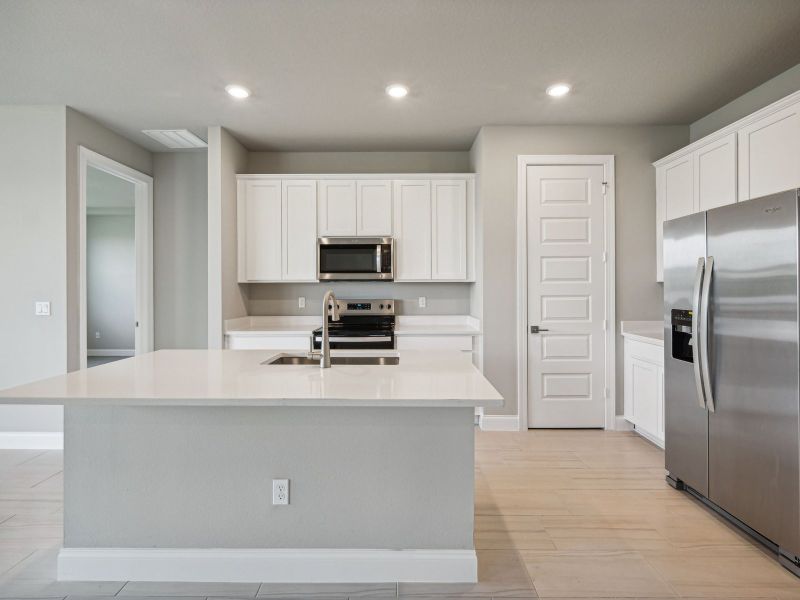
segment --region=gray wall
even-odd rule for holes
[[[208,262],[208,160],[206,151],[168,152],[154,154],[154,280],[155,348],[206,348],[208,343],[208,312],[207,308]]]
[[[88,215],[87,220],[87,345],[89,350],[115,349],[134,350],[136,275],[134,226],[134,217],[132,213],[127,215]]]
[[[249,284],[248,315],[315,315],[320,312],[322,297],[327,289],[333,289],[341,297],[372,298],[393,298],[398,300],[398,314],[470,314],[470,284],[421,284],[417,283],[344,282],[331,284]],[[469,153],[465,151],[405,152],[249,152],[246,172],[271,174],[280,173],[292,174],[305,173],[401,173],[470,172]],[[297,296],[307,297],[306,309],[298,309]],[[418,296],[426,296],[428,306],[422,310],[418,305]]]
[[[65,410],[65,427],[64,542],[66,547],[191,548],[265,548],[470,549],[473,545],[474,481],[474,432],[472,408],[218,407],[70,407]],[[290,478],[290,505],[271,505],[271,479]]]
[[[228,131],[218,125],[208,128],[208,217],[207,221],[208,257],[208,348],[222,348],[224,320],[247,315],[247,286],[237,284],[237,239],[236,206],[237,187],[236,174],[246,172],[248,152]]]
[[[368,173],[469,172],[469,153],[465,151],[440,151],[436,152],[250,152],[247,165],[247,173],[273,174],[278,173],[294,174],[301,173]]]
[[[396,314],[433,315],[455,314],[459,315],[470,314],[469,284],[460,283],[430,283],[426,284],[379,282],[331,282],[325,283],[290,284],[250,284],[248,307],[248,315],[321,315],[322,299],[327,289],[333,289],[338,298],[387,298],[396,300]],[[306,309],[298,309],[299,296],[306,297]],[[419,308],[418,296],[426,297],[426,308]]]
[[[715,131],[800,89],[800,63],[790,69],[764,83],[690,125],[690,140],[695,141]]]
[[[515,270],[516,248],[517,156],[521,154],[613,154],[616,158],[616,272],[616,320],[657,320],[661,319],[662,289],[655,281],[655,177],[651,162],[689,143],[687,126],[490,126],[481,129],[473,150],[473,160],[479,176],[478,183],[483,210],[483,284],[484,372],[507,401],[502,414],[516,414],[517,385],[516,274]],[[617,411],[621,410],[622,388],[622,339],[617,335]]]
[[[65,152],[65,108],[61,106],[0,106],[0,251],[0,280],[4,281],[0,295],[0,388],[10,387],[67,372],[66,264],[63,258],[66,241]],[[0,409],[0,431],[60,431],[62,410],[58,407],[30,407],[4,406]],[[34,316],[35,301],[51,301],[51,317]]]
[[[67,106],[66,111],[66,243],[61,252],[66,248],[67,315],[68,371],[79,369],[80,360],[79,318],[80,314],[79,293],[79,178],[79,145],[89,149],[148,175],[152,175],[152,154],[148,151],[83,114]]]

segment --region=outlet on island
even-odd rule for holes
[[[418,297],[418,302],[419,308],[426,308],[427,302],[427,301],[425,296],[422,296]]]
[[[274,505],[289,505],[289,479],[274,479],[272,482],[272,496],[273,494],[272,503]]]

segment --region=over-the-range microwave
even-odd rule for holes
[[[317,275],[319,280],[393,280],[393,254],[394,242],[392,237],[320,237],[317,242],[318,256],[318,271]]]

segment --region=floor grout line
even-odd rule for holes
[[[30,486],[31,488],[35,488],[41,484],[57,476],[63,472],[63,469],[54,473],[42,480],[34,484],[34,485]]]

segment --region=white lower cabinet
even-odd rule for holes
[[[273,350],[291,350],[308,351],[310,348],[311,335],[306,336],[260,335],[229,335],[226,336],[226,347],[229,349],[250,349]]]
[[[624,347],[624,418],[635,426],[636,431],[659,446],[664,447],[664,368],[663,345],[625,338]]]

